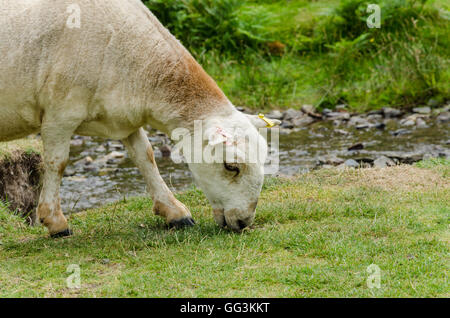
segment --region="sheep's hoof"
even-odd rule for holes
[[[66,229],[66,230],[51,235],[51,238],[58,238],[67,237],[73,235],[73,233],[70,229]]]
[[[169,225],[170,228],[175,228],[179,229],[185,227],[191,227],[195,225],[196,223],[193,218],[189,217],[188,217],[175,221],[170,222]]]

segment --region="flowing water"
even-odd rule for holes
[[[400,127],[397,121],[389,122],[384,130],[376,129],[360,130],[343,126],[338,128],[331,122],[322,121],[288,134],[282,132],[280,136],[280,146],[279,153],[280,161],[279,174],[292,175],[315,169],[325,162],[330,158],[354,159],[361,163],[368,163],[383,155],[409,163],[419,160],[427,156],[450,156],[450,133],[449,124],[430,123],[427,128],[408,128]],[[146,195],[146,187],[142,177],[131,161],[127,156],[121,143],[93,138],[80,138],[75,140],[71,153],[72,164],[68,169],[70,176],[64,178],[61,191],[63,209],[68,212],[74,212],[102,205],[129,197]],[[168,185],[173,191],[182,191],[192,186],[192,181],[190,173],[185,164],[174,164],[170,158],[163,157],[159,151],[155,151],[157,161],[161,174]],[[165,137],[159,136],[151,136],[150,140],[156,148],[164,143]],[[104,157],[114,151],[119,152],[118,157],[125,153],[124,158],[114,158]],[[94,162],[88,165],[83,164],[83,160],[89,156]],[[348,149],[355,145],[357,150],[349,151]],[[363,148],[358,143],[363,143]]]

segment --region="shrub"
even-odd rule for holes
[[[197,52],[204,50],[216,50],[220,52],[241,52],[249,48],[257,48],[262,44],[271,39],[264,37],[264,32],[259,32],[262,27],[261,23],[268,19],[268,12],[247,12],[246,19],[242,19],[239,15],[243,2],[239,0],[149,0],[144,2],[147,6],[174,35],[185,45],[192,51]]]

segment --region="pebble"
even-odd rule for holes
[[[384,108],[383,109],[383,113],[385,118],[396,118],[401,116],[402,115],[402,111],[400,111],[400,110],[388,107]]]
[[[358,162],[353,159],[349,159],[345,161],[344,164],[346,167],[355,168],[359,168],[359,166],[360,166]]]
[[[431,108],[429,107],[416,107],[418,108],[414,108],[413,111],[414,113],[423,114],[430,114],[431,112]]]
[[[349,151],[355,151],[364,149],[364,147],[365,147],[363,143],[359,143],[355,144],[349,147],[348,150]]]
[[[164,145],[159,148],[160,152],[161,150],[162,157],[167,158],[171,156],[172,148],[168,145]]]
[[[373,162],[373,164],[375,168],[383,168],[396,165],[395,164],[395,162],[389,158],[385,156],[382,156],[378,158]]]
[[[277,110],[274,110],[267,114],[268,119],[269,118],[279,120],[283,119],[284,115],[281,111]]]
[[[292,120],[296,118],[302,117],[305,114],[301,111],[297,110],[291,108],[291,109],[286,110],[284,113],[283,120],[288,121]]]
[[[320,119],[321,117],[322,119],[322,115],[316,112],[316,108],[314,106],[310,105],[303,105],[301,109],[304,113],[312,117]]]
[[[72,147],[82,147],[84,143],[85,142],[81,139],[72,139],[70,143]]]
[[[295,128],[294,127],[294,126],[291,122],[284,120],[281,125],[280,127],[284,129],[285,129],[285,131],[286,133],[286,129],[287,130]]]
[[[106,157],[110,159],[111,158],[116,159],[120,159],[125,157],[125,153],[116,151],[112,151],[114,152],[109,153]]]
[[[349,120],[351,117],[349,113],[345,112],[329,112],[331,113],[327,113],[326,116],[328,119],[335,120]]]
[[[331,165],[335,166],[341,164],[342,164],[346,161],[344,159],[340,158],[335,155],[327,155],[318,158],[318,163],[321,165],[325,164],[326,165]]]
[[[66,169],[64,171],[64,176],[66,177],[70,177],[75,175],[76,173],[76,172],[75,168],[71,167],[66,167]]]
[[[426,122],[421,118],[419,118],[416,120],[416,124],[418,128],[428,128],[428,126]]]
[[[338,133],[342,135],[349,135],[350,133],[348,131],[340,129],[334,129],[334,132]]]
[[[390,133],[394,136],[398,136],[402,135],[409,134],[411,131],[407,129],[399,129]]]
[[[380,114],[370,114],[372,115],[367,116],[367,120],[370,121],[375,122],[379,121],[383,119],[383,116]]]
[[[294,126],[295,127],[303,127],[308,125],[314,122],[315,120],[311,117],[308,115],[304,114],[300,117],[297,117],[293,119],[292,118],[292,123]]]
[[[440,114],[439,115],[436,120],[440,123],[446,123],[450,122],[450,112],[443,112]]]

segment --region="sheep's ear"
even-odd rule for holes
[[[247,115],[247,116],[250,121],[257,129],[262,128],[272,128],[281,125],[282,122],[280,120],[272,119],[266,117],[262,115]]]
[[[208,140],[208,144],[211,146],[215,146],[219,144],[224,144],[228,145],[232,140],[233,139],[231,133],[224,129],[225,128],[218,127],[214,127],[209,129],[206,131],[206,136]]]

